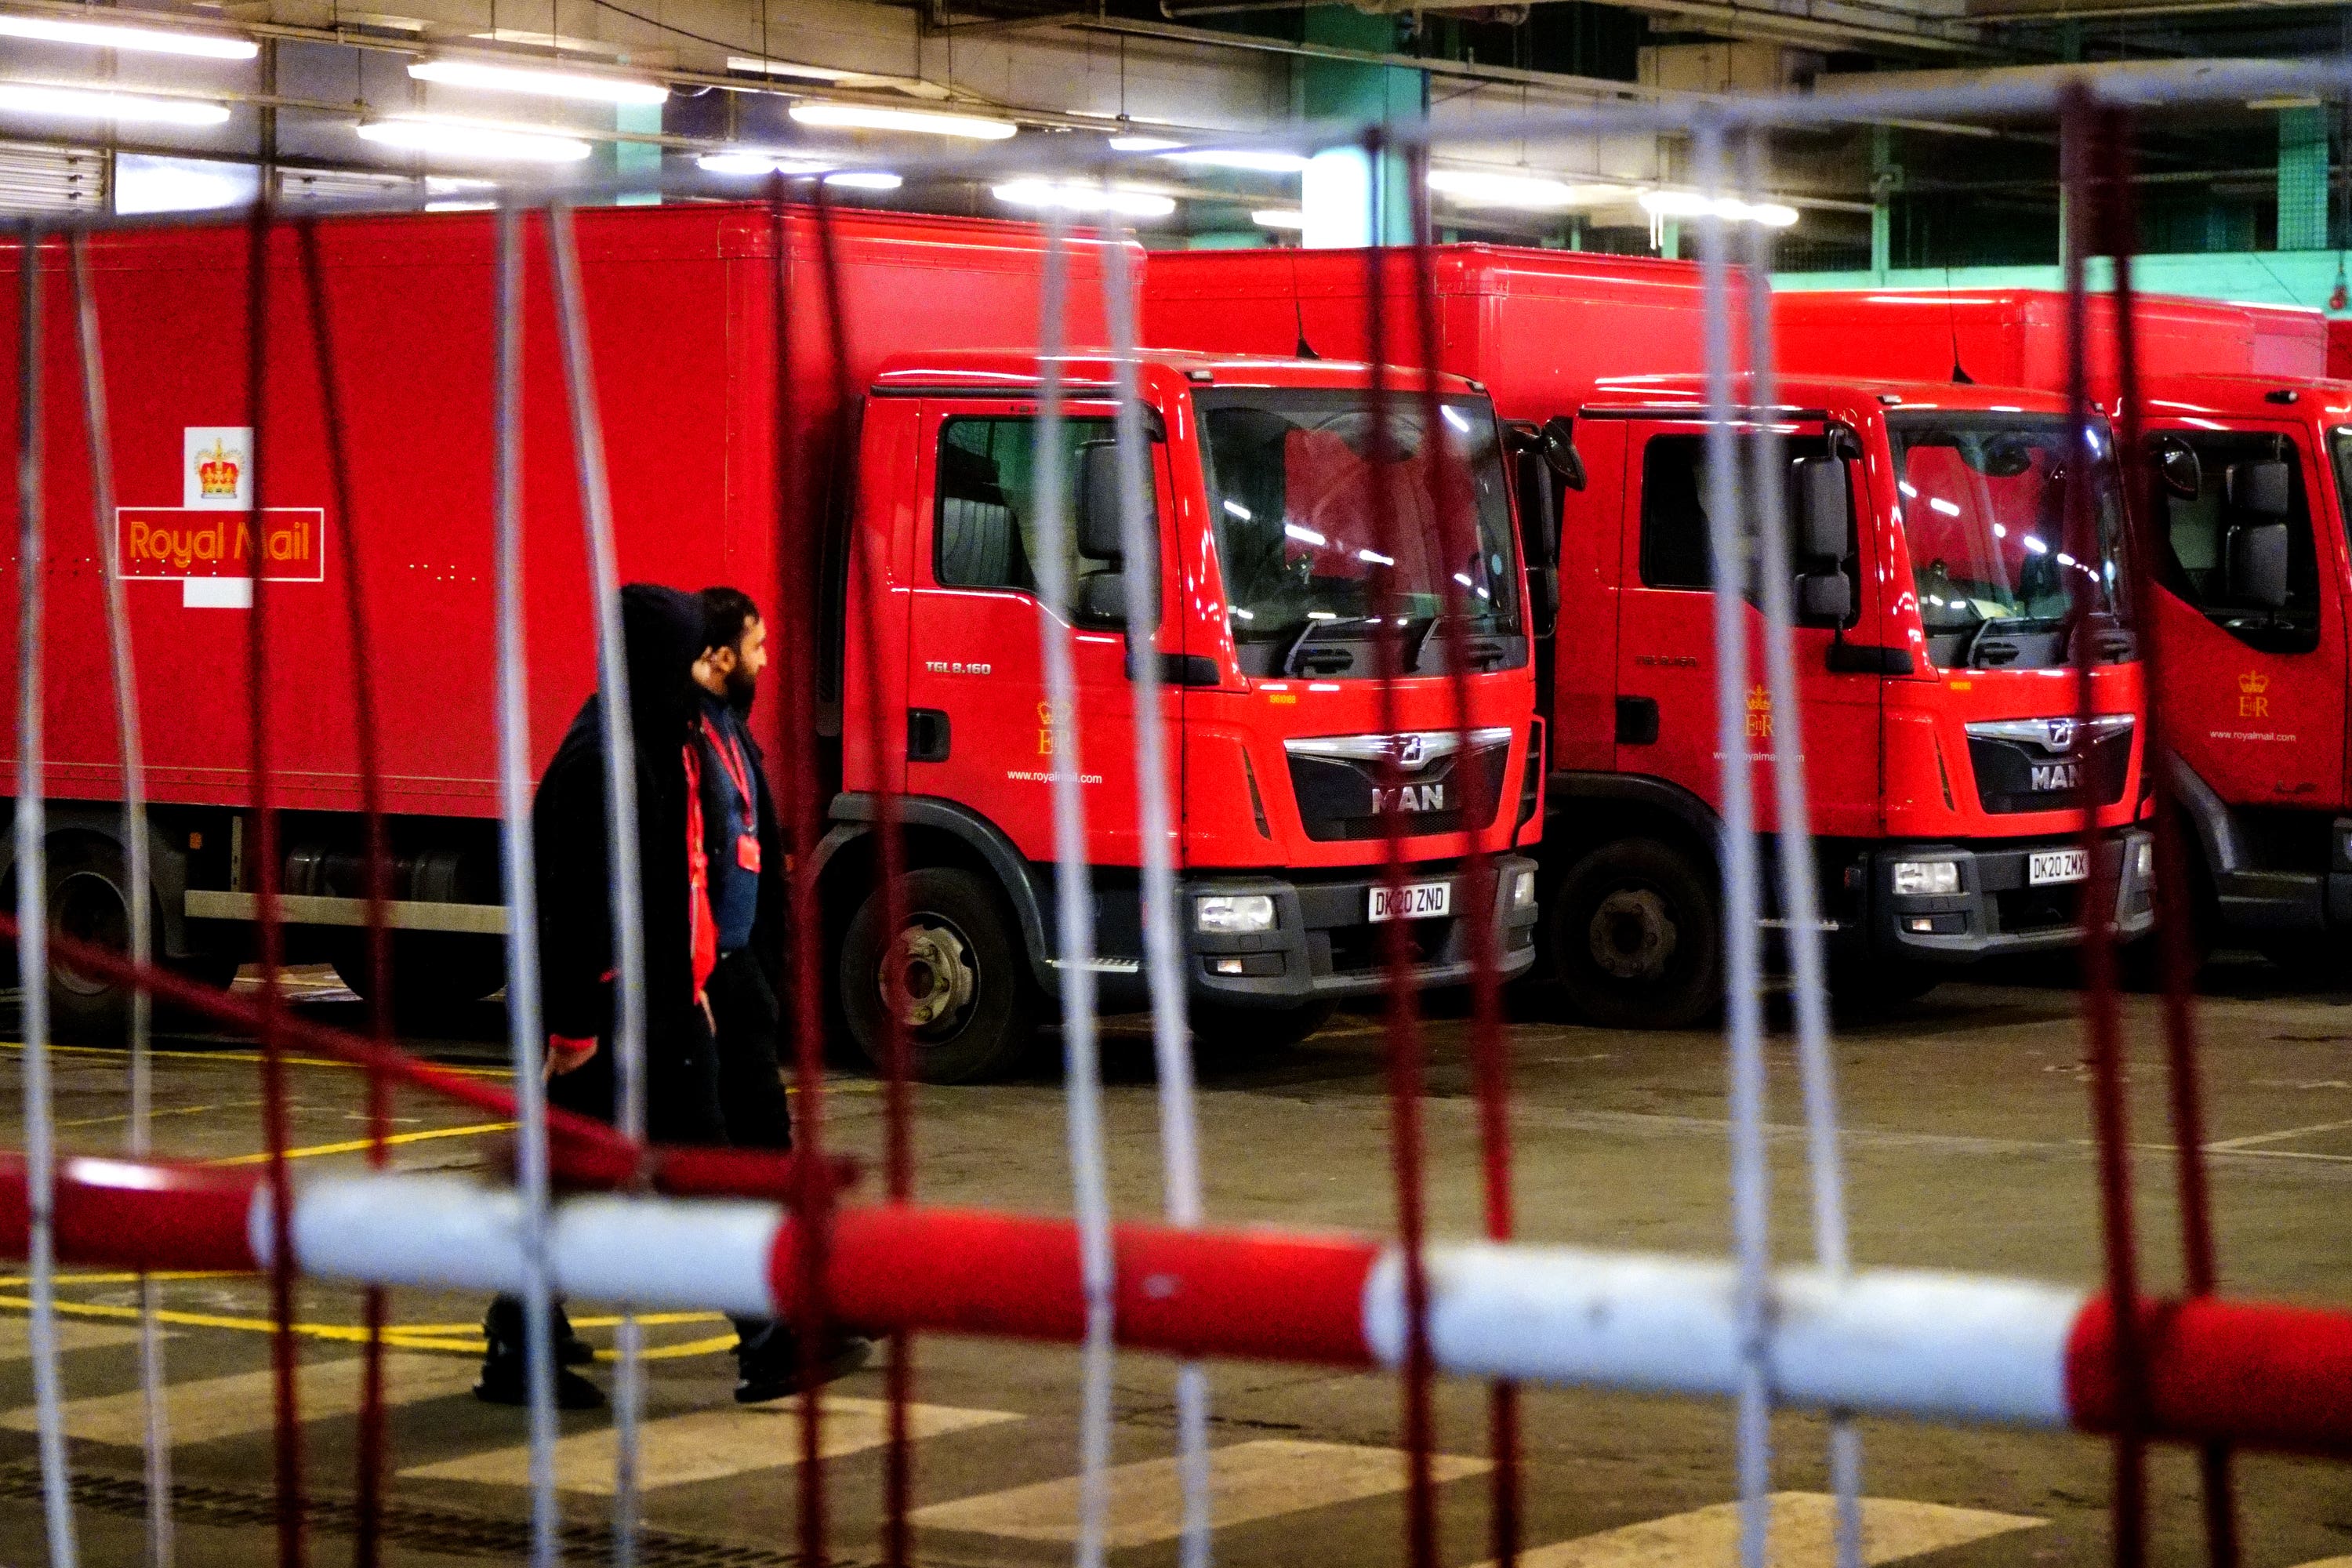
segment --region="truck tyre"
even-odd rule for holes
[[[1556,890],[1545,922],[1554,974],[1574,1010],[1592,1023],[1614,1027],[1672,1028],[1690,1026],[1709,1016],[1721,1001],[1721,913],[1712,875],[1687,854],[1656,838],[1631,838],[1601,845],[1572,865]]]
[[[1328,1002],[1313,1002],[1286,1010],[1198,1005],[1191,1010],[1192,1037],[1196,1051],[1227,1056],[1272,1054],[1299,1044],[1321,1028],[1334,1014],[1334,1005]]]
[[[120,847],[105,839],[78,835],[50,839],[47,847],[46,872],[48,930],[53,934],[128,957],[131,946],[125,859]],[[74,970],[51,952],[47,989],[52,1031],[60,1038],[89,1041],[121,1040],[128,1037],[131,988]]]
[[[884,898],[880,889],[869,894],[850,923],[842,944],[838,980],[844,1018],[855,1045],[877,1070],[887,1070],[887,1005],[897,1005],[908,1031],[913,1078],[930,1083],[961,1083],[1004,1073],[1030,1052],[1039,1012],[1027,956],[1019,944],[1015,919],[984,879],[963,869],[935,868],[908,872],[898,882],[903,923],[895,942],[884,942]]]

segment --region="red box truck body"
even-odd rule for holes
[[[2352,693],[2352,563],[2346,485],[2352,480],[2352,383],[2326,379],[2336,333],[2318,312],[2156,296],[2139,299],[2143,416],[2164,511],[2150,531],[2158,551],[2151,570],[2163,664],[2168,782],[2198,851],[2191,894],[2200,938],[2247,942],[2297,968],[2338,963],[2352,921],[2352,755],[2347,755],[2347,693]],[[1932,359],[1953,321],[1972,376],[2032,374],[2034,385],[2063,385],[2066,356],[2064,296],[2046,290],[1984,294],[1790,295],[1784,300],[1783,341],[1816,360],[1832,360],[1846,342],[1868,344],[1872,358]],[[2102,298],[2091,320],[2093,363],[2103,371],[2097,395],[2112,403],[2113,310]]]
[[[1490,615],[1446,635],[1396,694],[1401,722],[1421,743],[1409,805],[1375,786],[1384,737],[1368,663],[1337,637],[1307,676],[1269,669],[1270,645],[1222,613],[1254,594],[1275,631],[1296,601],[1361,591],[1283,552],[1285,507],[1312,507],[1333,533],[1360,534],[1367,483],[1412,491],[1426,464],[1377,476],[1346,436],[1364,376],[1333,365],[1148,353],[1139,369],[1152,450],[1163,610],[1156,634],[1126,628],[1117,558],[1088,554],[1084,487],[1072,478],[1078,722],[1107,1005],[1141,998],[1129,644],[1161,658],[1190,984],[1197,1005],[1274,1035],[1380,982],[1372,911],[1388,818],[1400,813],[1423,917],[1411,923],[1423,981],[1466,975],[1471,921],[1495,921],[1507,971],[1531,962],[1531,864],[1507,852],[1534,828],[1533,678],[1520,573],[1491,404],[1463,384],[1447,390],[1493,554]],[[837,220],[853,405],[839,407],[825,344],[817,235],[800,211],[789,218],[793,409],[813,456],[808,526],[826,531],[827,581],[818,585],[822,733],[782,735],[773,692],[756,712],[771,751],[816,746],[833,823],[822,847],[835,945],[869,891],[876,792],[905,793],[913,933],[936,956],[937,995],[908,999],[924,1071],[956,1077],[997,1065],[1055,993],[1049,742],[1030,521],[1043,238],[1025,226],[866,214]],[[363,911],[352,660],[373,669],[397,875],[400,984],[482,995],[499,983],[492,601],[492,219],[434,215],[321,223],[325,292],[348,427],[353,516],[337,514],[293,233],[272,233],[267,400],[259,456],[274,790],[296,951],[348,954]],[[255,467],[245,384],[245,232],[188,226],[92,240],[121,507],[106,537],[123,566],[140,672],[162,950],[184,961],[234,960],[253,910],[245,590]],[[765,208],[710,205],[582,212],[577,220],[623,577],[777,595],[772,237]],[[119,784],[89,478],[62,277],[51,275],[47,330],[47,784],[61,920],[97,931],[120,914]],[[593,634],[575,474],[543,244],[530,224],[523,438],[532,759],[543,763],[593,681]],[[1110,367],[1097,349],[1069,359],[1066,475],[1108,455]],[[1069,342],[1100,342],[1099,249],[1074,246]],[[1466,664],[1487,800],[1467,800],[1447,669]],[[1472,831],[1504,859],[1496,908],[1469,910],[1455,872]],[[879,993],[880,934],[841,947],[835,980]],[[344,604],[363,587],[372,645],[352,647]],[[869,542],[886,571],[875,591],[845,563]],[[1246,483],[1265,519],[1246,530],[1229,514]],[[846,1008],[863,1045],[875,1010]]]
[[[1792,462],[1842,464],[1850,519],[1843,553],[1789,563],[1800,576],[1846,577],[1848,611],[1796,628],[1811,817],[1837,975],[1850,989],[1916,990],[1965,962],[2066,944],[2079,936],[2081,790],[2093,789],[2120,880],[2113,921],[2127,934],[2148,925],[2137,725],[2141,676],[2124,615],[2100,617],[2091,726],[2084,732],[2056,616],[2066,570],[2102,574],[2120,515],[2105,485],[2102,539],[2071,542],[2059,532],[2054,473],[2064,449],[2062,403],[2052,397],[1817,374],[1784,377],[1775,408],[1741,410],[1743,430],[1777,426]],[[1560,611],[1542,671],[1550,745],[1542,892],[1549,962],[1584,1012],[1611,1021],[1671,1023],[1693,1018],[1715,995],[1720,797],[1704,495],[1703,315],[1699,268],[1687,263],[1452,245],[1434,256],[1441,368],[1485,384],[1507,418],[1529,425],[1570,419],[1584,483],[1564,496],[1558,563]],[[1155,342],[1248,349],[1361,350],[1369,279],[1362,253],[1259,253],[1155,257],[1148,317]],[[1408,259],[1390,257],[1388,353],[1418,358]],[[1766,754],[1777,725],[1759,685],[1749,698],[1748,731]],[[1759,822],[1772,832],[1769,767],[1758,763]]]

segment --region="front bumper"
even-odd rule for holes
[[[1984,847],[1952,843],[1906,843],[1874,847],[1859,867],[1867,890],[1862,925],[1868,949],[1878,955],[1960,965],[1993,956],[2049,951],[2074,945],[2084,935],[2081,895],[2091,881],[2033,885],[2028,873],[2033,855],[2080,847],[2077,837],[2055,837]],[[2153,927],[2151,890],[2140,867],[2153,840],[2147,830],[2135,827],[2111,831],[2101,838],[2097,852],[2116,892],[2110,930],[2119,941],[2137,937]],[[1892,884],[1896,861],[1950,860],[1958,866],[1959,891],[1949,895],[1895,894]]]
[[[1374,868],[1328,878],[1204,874],[1180,882],[1178,907],[1185,921],[1189,990],[1193,1000],[1223,1005],[1276,1009],[1375,994],[1384,985],[1382,927],[1369,921],[1370,892],[1383,874]],[[1452,884],[1454,908],[1445,916],[1405,921],[1413,958],[1408,974],[1417,990],[1464,984],[1473,979],[1473,919],[1491,921],[1503,978],[1523,974],[1534,963],[1538,908],[1531,898],[1523,908],[1511,908],[1512,886],[1536,864],[1525,856],[1495,856],[1495,896],[1490,909],[1475,911],[1461,907],[1468,885],[1459,860],[1407,866],[1408,884],[1444,881]],[[1275,925],[1269,931],[1244,934],[1211,934],[1192,930],[1195,899],[1207,894],[1266,895],[1275,900]]]

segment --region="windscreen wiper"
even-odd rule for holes
[[[1296,677],[1301,673],[1297,665],[1301,655],[1317,636],[1348,621],[1360,621],[1364,617],[1353,616],[1326,620],[1311,617],[1306,620],[1284,654],[1279,666],[1280,672],[1286,677]]]

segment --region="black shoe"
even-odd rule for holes
[[[733,1397],[740,1404],[764,1403],[803,1391],[799,1341],[782,1325],[772,1324],[752,1338],[738,1344],[739,1379]],[[819,1385],[842,1378],[864,1366],[872,1357],[874,1347],[871,1340],[852,1333],[831,1336],[820,1353],[815,1382]]]
[[[480,1377],[472,1393],[484,1403],[512,1406],[524,1406],[530,1402],[523,1357],[520,1354],[495,1354],[485,1359]],[[606,1396],[595,1384],[573,1372],[558,1367],[555,1379],[555,1399],[559,1409],[573,1411],[602,1409],[606,1404]]]
[[[561,1367],[572,1367],[592,1364],[596,1358],[593,1346],[577,1334],[562,1306],[557,1306],[552,1314],[552,1327],[557,1362]]]

